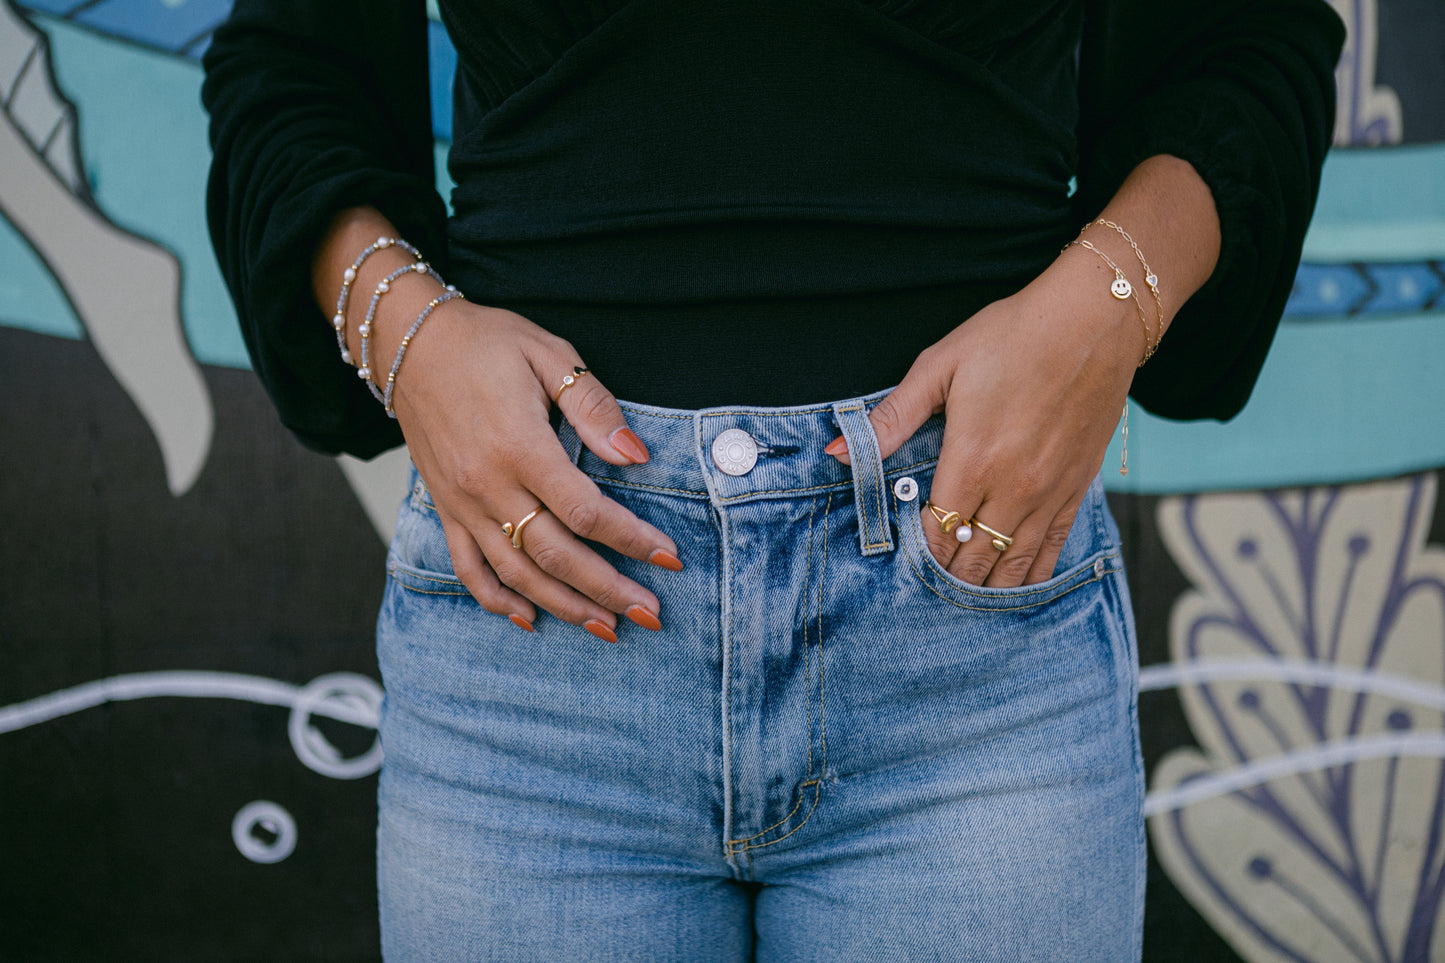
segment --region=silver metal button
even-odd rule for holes
[[[712,445],[712,456],[716,465],[725,473],[735,476],[746,475],[756,465],[759,449],[757,443],[751,435],[742,429],[733,428],[724,431],[717,436]]]
[[[1104,559],[1100,558],[1094,564],[1094,573],[1096,578],[1102,578],[1106,571],[1106,564]]]
[[[895,497],[904,502],[912,502],[917,498],[919,491],[917,483],[912,477],[905,476],[897,479],[893,487]]]

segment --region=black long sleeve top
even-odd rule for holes
[[[1323,0],[1259,0],[1167,5],[1134,0],[789,0],[442,1],[442,15],[457,47],[451,219],[433,188],[423,3],[240,0],[206,53],[203,97],[212,117],[211,232],[256,368],[288,426],[313,448],[368,456],[400,442],[400,434],[338,356],[327,316],[312,301],[308,267],[331,216],[348,205],[373,204],[476,302],[512,308],[569,340],[618,397],[673,407],[803,404],[863,394],[897,383],[917,354],[982,306],[1027,284],[1145,157],[1164,152],[1189,160],[1213,192],[1224,236],[1215,275],[1180,311],[1154,359],[1135,376],[1133,396],[1169,418],[1230,417],[1242,407],[1258,374],[1291,285],[1331,129],[1334,67],[1344,30]]]

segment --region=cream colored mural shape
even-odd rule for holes
[[[1334,141],[1336,145],[1375,145],[1400,143],[1403,137],[1402,105],[1396,92],[1387,86],[1376,83],[1378,44],[1378,0],[1330,0],[1331,5],[1347,26],[1346,42],[1336,71],[1337,101]]]
[[[0,214],[10,221],[48,267],[109,370],[142,414],[158,441],[171,494],[181,495],[193,485],[209,453],[214,421],[209,392],[184,337],[180,309],[181,268],[175,256],[149,240],[127,232],[111,222],[89,196],[79,159],[75,111],[52,84],[46,38],[7,2],[0,1],[0,195]]]
[[[1159,505],[1160,535],[1193,587],[1177,600],[1170,624],[1171,665],[1145,668],[1140,688],[1176,687],[1197,746],[1168,753],[1152,771],[1149,827],[1156,855],[1175,884],[1247,961],[1271,961],[1421,961],[1445,959],[1440,915],[1445,884],[1445,617],[1445,550],[1425,543],[1436,495],[1435,475],[1340,488],[1168,498]]]

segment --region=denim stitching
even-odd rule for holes
[[[873,480],[873,497],[874,507],[870,508],[867,499],[860,499],[859,511],[860,525],[864,538],[873,534],[874,522],[885,535],[883,540],[862,541],[862,549],[866,551],[872,549],[887,548],[889,544],[886,535],[886,511],[883,504],[884,498],[885,473],[880,470]],[[855,474],[862,469],[858,463],[864,456],[870,464],[878,454],[875,439],[865,456],[861,453],[853,458],[853,470]],[[866,410],[866,405],[858,403],[849,406],[835,409],[835,417]],[[881,457],[879,463],[881,469]]]
[[[641,408],[623,403],[619,403],[619,407],[624,410],[649,417],[666,418],[678,420],[692,420],[693,413],[677,414],[662,413],[654,411],[645,411]]]
[[[772,831],[788,822],[802,804],[801,795],[793,808],[776,822],[751,836],[730,840],[730,846],[751,841]],[[806,728],[808,735],[808,751],[805,777],[811,777],[813,772],[812,757],[812,733],[811,686],[805,708]],[[810,508],[808,533],[806,539],[807,549],[805,557],[805,587],[811,578],[812,540],[813,525],[816,509],[816,500]],[[808,620],[805,614],[804,623],[805,674],[811,677],[811,653],[807,633]]]
[[[1028,599],[1023,605],[997,606],[972,606],[947,598],[933,587],[932,580],[938,576],[925,566],[921,571],[908,552],[906,552],[911,570],[924,585],[945,601],[962,608],[978,611],[1011,611],[1043,605],[1093,581],[1099,580],[1103,576],[1098,576],[1082,581],[1069,581],[1058,585],[1015,593],[1007,598],[1014,599]],[[949,590],[981,598],[994,598],[986,593],[972,591],[965,587],[948,585]],[[1118,549],[1100,555],[1096,561],[1121,557]],[[1034,600],[1027,597],[1055,590],[1063,590],[1047,598]],[[1075,574],[1075,579],[1091,570],[1085,567]],[[930,552],[925,538],[922,548],[924,552]],[[1104,574],[1114,574],[1118,569],[1110,568]]]
[[[821,649],[823,637],[823,586],[828,550],[828,521],[831,510],[831,495],[826,504],[823,522],[823,547],[817,585],[817,649],[819,677],[819,710],[821,749],[820,775],[813,778],[812,752],[811,686],[808,701],[808,778],[799,784],[799,790],[813,788],[814,796],[807,815],[792,829],[775,839],[760,843],[751,842],[785,823],[802,807],[803,799],[801,791],[796,803],[786,816],[764,831],[733,843],[743,843],[743,851],[747,853],[784,841],[805,826],[821,802],[821,785],[827,772],[825,672]],[[812,511],[810,511],[808,568],[811,572],[812,538]],[[805,620],[805,660],[806,655],[806,624]],[[810,672],[805,661],[805,671]]]
[[[889,543],[887,536],[887,511],[885,505],[885,475],[881,467],[881,456],[878,450],[875,436],[869,446],[868,459],[870,463],[877,461],[879,470],[873,479],[873,489],[875,513],[870,512],[868,523],[870,534],[875,523],[884,536],[883,540],[868,543],[864,548],[881,548],[888,547]]]
[[[392,562],[387,569],[387,574],[403,588],[423,594],[444,595],[465,595],[470,594],[459,579],[448,578],[425,574],[417,570]],[[443,585],[456,586],[460,587],[461,591],[446,592],[423,589],[410,585],[399,576],[399,572],[404,574],[408,578]]]
[[[728,622],[723,644],[721,709],[723,714],[723,735],[724,855],[729,862],[736,857],[731,841],[727,838],[735,813],[733,794],[735,790],[732,769],[734,762],[735,737],[732,730],[731,695],[732,654],[735,625],[735,617],[729,577],[730,555],[726,522],[721,513],[714,508],[722,549],[722,562],[719,566],[719,597],[728,600]]]
[[[825,695],[825,664],[822,656],[823,634],[823,596],[824,578],[828,556],[828,520],[830,516],[831,496],[826,504],[823,525],[823,555],[818,578],[818,614],[817,637],[819,677],[819,693],[821,736],[821,774],[826,776],[827,768],[826,702]]]
[[[1101,581],[1104,576],[1095,576],[1080,580],[1071,581],[1054,587],[1060,590],[1057,594],[1021,605],[1003,606],[982,606],[968,605],[943,595],[918,569],[910,556],[908,563],[923,586],[942,600],[957,607],[972,611],[991,612],[1007,612],[1040,607],[1093,582]],[[1118,552],[1101,556],[1101,558],[1117,558]],[[1082,575],[1093,570],[1086,567],[1077,574]],[[1111,568],[1105,574],[1114,574],[1116,570]],[[954,591],[967,591],[955,588]]]
[[[594,474],[590,472],[585,472],[588,476],[596,481],[615,486],[660,493],[681,495],[703,500],[708,498],[708,493],[704,490],[697,490],[665,487],[636,482],[626,481],[607,475]]]
[[[811,818],[811,815],[815,812],[820,801],[822,778],[815,778],[800,784],[800,788],[806,788],[810,786],[814,789],[814,796],[808,813],[799,824],[787,833],[775,839],[756,844],[749,842],[744,845],[743,849],[748,852],[757,849],[765,848],[785,840],[803,828]],[[798,803],[794,808],[794,812],[802,805],[801,796]]]
[[[413,593],[439,596],[460,597],[469,595],[468,591],[447,591],[423,589],[410,585],[393,575],[393,580],[402,588]]]

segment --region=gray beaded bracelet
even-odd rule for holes
[[[382,236],[359,254],[350,267],[344,271],[342,285],[338,295],[336,307],[332,322],[336,335],[341,358],[348,365],[353,364],[353,358],[346,343],[345,330],[345,313],[349,298],[351,288],[363,263],[374,253],[394,245],[406,251],[419,261],[423,259],[416,247],[401,239]]]
[[[370,391],[377,400],[385,404],[384,397],[373,376],[369,355],[369,337],[377,308],[382,298],[390,289],[391,283],[407,273],[429,274],[445,287],[445,282],[426,262],[421,261],[396,269],[379,282],[370,300],[366,314],[358,330],[360,337],[360,365],[357,370],[358,377],[365,381]]]
[[[445,302],[457,298],[464,298],[464,294],[452,286],[447,286],[446,290],[427,304],[406,332],[398,348],[387,376],[382,401],[386,414],[393,419],[397,418],[391,402],[397,373],[410,342],[425,321],[436,307]]]

